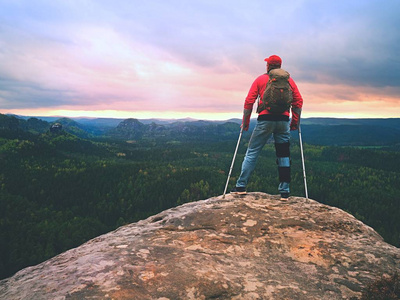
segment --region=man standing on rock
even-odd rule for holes
[[[245,131],[249,129],[250,118],[254,103],[260,96],[260,102],[257,111],[259,115],[257,119],[257,123],[252,134],[244,160],[242,164],[241,174],[237,181],[236,185],[231,192],[235,194],[246,194],[246,186],[251,174],[255,168],[258,156],[263,147],[271,136],[274,138],[280,184],[278,188],[282,200],[287,200],[290,193],[289,185],[291,180],[290,167],[290,131],[298,129],[303,102],[302,97],[294,81],[287,72],[281,69],[282,60],[278,55],[273,55],[265,59],[267,63],[267,73],[260,76],[254,81],[245,100],[243,118],[241,127]],[[292,118],[290,122],[290,109],[292,113]]]

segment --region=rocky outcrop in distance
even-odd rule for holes
[[[118,124],[116,128],[108,131],[107,135],[115,139],[132,140],[139,140],[143,138],[160,138],[192,140],[212,140],[231,139],[237,137],[240,130],[240,125],[233,122],[225,122],[221,124],[219,122],[207,121],[174,122],[169,124],[158,124],[154,122],[149,124],[145,124],[136,119],[126,119]]]
[[[385,274],[392,275],[400,268],[400,249],[388,244],[371,228],[340,209],[321,204],[313,200],[291,196],[287,202],[280,201],[279,197],[262,193],[250,193],[244,196],[227,195],[223,200],[221,196],[186,204],[165,211],[142,221],[121,227],[114,231],[91,240],[76,248],[68,251],[38,265],[21,270],[11,278],[0,281],[0,299],[213,299],[347,299],[359,297],[364,286]]]

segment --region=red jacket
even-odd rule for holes
[[[252,111],[254,103],[260,95],[261,99],[269,79],[269,74],[263,74],[256,79],[251,86],[245,101],[244,105],[244,109]],[[303,100],[301,95],[294,80],[290,76],[289,83],[291,87],[293,95],[292,110],[292,123],[298,124],[299,119],[299,113],[296,111],[301,111],[303,104]],[[264,110],[258,114],[261,115],[272,114],[268,111]],[[283,115],[290,116],[289,110],[281,114]],[[297,108],[297,110],[293,111],[293,108]]]

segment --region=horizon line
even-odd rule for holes
[[[152,119],[164,121],[171,120],[182,120],[205,121],[218,121],[241,120],[241,117],[232,117],[223,119],[213,118],[195,118],[187,116],[185,117],[179,117],[175,118],[171,117],[132,117],[134,116],[126,117],[122,117],[114,116],[116,117],[106,116],[87,116],[81,115],[77,116],[59,115],[32,115],[22,114],[8,113],[4,113],[4,115],[9,115],[18,117],[31,118],[55,118],[62,119],[60,118],[77,119],[93,119],[91,120],[100,119],[107,119],[124,120],[129,119],[146,120],[150,120]],[[365,119],[400,119],[400,117],[359,117],[345,116],[341,117],[323,116],[312,116],[308,117],[301,117],[301,119],[346,119],[350,120]],[[256,115],[251,118],[253,120],[257,119]]]

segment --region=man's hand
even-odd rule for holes
[[[290,129],[291,131],[298,130],[299,126],[300,119],[302,108],[292,107],[292,121],[291,119]]]
[[[250,118],[252,110],[250,109],[244,109],[242,122],[241,129],[242,127],[244,131],[248,131],[250,122]]]

